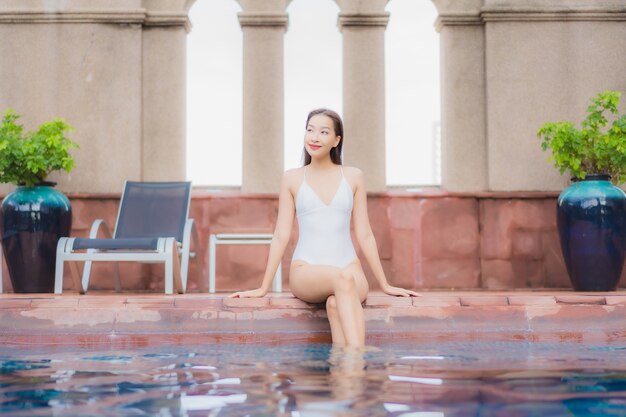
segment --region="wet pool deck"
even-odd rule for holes
[[[94,293],[87,295],[70,293],[59,296],[51,294],[0,294],[0,345],[14,345],[67,344],[83,346],[102,345],[121,347],[153,344],[212,343],[226,341],[282,343],[288,341],[330,341],[328,324],[323,306],[304,303],[288,293],[273,293],[263,298],[249,299],[230,299],[224,294],[201,294],[167,295],[155,293]],[[603,293],[586,293],[566,291],[514,291],[502,292],[428,291],[418,298],[398,298],[372,292],[364,305],[368,339],[404,338],[453,338],[498,340],[620,342],[626,342],[626,291]]]

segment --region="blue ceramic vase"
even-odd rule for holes
[[[69,236],[72,218],[70,202],[66,196],[52,188],[53,183],[45,183],[32,187],[19,187],[13,192],[5,197],[0,207],[0,230],[2,237],[2,246],[7,264],[11,281],[14,291],[20,293],[53,292],[56,258],[56,248],[59,238],[63,236]]]
[[[611,291],[617,288],[623,267],[625,255],[626,211],[626,195],[623,190],[611,184],[609,175],[589,175],[583,180],[575,182],[561,193],[557,202],[557,223],[563,255],[568,273],[574,289],[580,291]]]

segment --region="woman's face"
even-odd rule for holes
[[[320,114],[318,115],[312,116],[307,125],[304,140],[304,145],[307,151],[313,158],[322,156],[330,153],[331,149],[335,147],[339,144],[341,138],[335,134],[333,120],[327,116]]]

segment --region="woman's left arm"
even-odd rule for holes
[[[367,210],[367,196],[364,184],[363,174],[361,170],[357,170],[354,176],[355,182],[355,188],[353,212],[353,219],[356,238],[360,247],[382,290],[387,294],[399,296],[419,296],[421,295],[414,291],[392,286],[387,281],[380,259],[375,238],[370,225]]]

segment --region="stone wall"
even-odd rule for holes
[[[60,116],[77,129],[71,136],[82,148],[72,153],[76,160],[76,170],[69,175],[52,175],[51,179],[59,182],[63,189],[72,192],[117,192],[127,180],[176,180],[185,178],[186,104],[186,35],[191,26],[186,14],[195,0],[5,0],[0,3],[0,48],[0,112],[10,106],[23,116],[22,122],[28,130],[34,130],[40,123]],[[12,187],[0,184],[0,193],[9,191]]]
[[[75,172],[68,176],[53,176],[66,191],[104,193],[118,191],[125,180],[173,180],[185,177],[185,153],[186,35],[190,27],[188,12],[196,0],[2,0],[0,8],[0,57],[0,104],[24,114],[24,124],[30,129],[53,117],[62,116],[77,128],[73,138],[80,144]],[[554,191],[562,189],[568,181],[551,166],[535,135],[545,121],[582,119],[589,98],[606,89],[626,91],[626,2],[620,0],[432,0],[438,11],[437,29],[441,36],[441,73],[442,173],[443,189],[458,192],[502,191]],[[283,127],[283,37],[288,25],[287,0],[238,0],[243,10],[238,16],[244,33],[243,188],[244,192],[276,192],[282,165]],[[340,8],[338,23],[343,39],[343,88],[346,134],[360,142],[346,157],[347,164],[368,168],[370,191],[385,191],[384,149],[384,32],[389,16],[384,10],[387,0],[335,0]],[[257,159],[259,144],[274,159]],[[11,189],[0,184],[0,193]]]
[[[578,125],[585,114],[590,98],[605,90],[626,91],[626,62],[623,58],[626,53],[626,1],[615,0],[432,0],[438,10],[437,28],[440,32],[442,111],[442,186],[449,191],[557,191],[567,186],[568,176],[560,176],[547,160],[549,155],[541,151],[536,134],[541,125],[548,121],[570,120]]]
[[[556,228],[555,193],[497,193],[457,194],[435,191],[424,193],[392,192],[371,194],[368,201],[370,221],[376,237],[383,266],[391,283],[421,289],[481,289],[496,290],[519,289],[570,288],[560,249]],[[246,194],[235,192],[208,193],[194,192],[190,215],[197,222],[201,245],[199,252],[203,279],[207,280],[208,238],[210,233],[239,232],[272,232],[277,212],[277,199],[275,195]],[[253,288],[260,284],[268,252],[268,246],[217,246],[217,291]],[[119,195],[76,195],[71,195],[74,217],[73,236],[86,236],[94,219],[101,218],[114,225]],[[127,264],[122,267],[123,288],[138,290],[160,290],[164,287],[162,266]],[[110,264],[94,264],[93,289],[113,289],[113,283]],[[297,239],[297,228],[283,258],[283,276],[287,289],[290,261]],[[192,264],[190,283],[191,292],[197,290],[198,284],[193,275],[195,271]],[[366,263],[364,267],[373,289],[377,287]],[[65,281],[68,290],[73,286],[68,274]],[[5,270],[5,289],[11,287]]]

